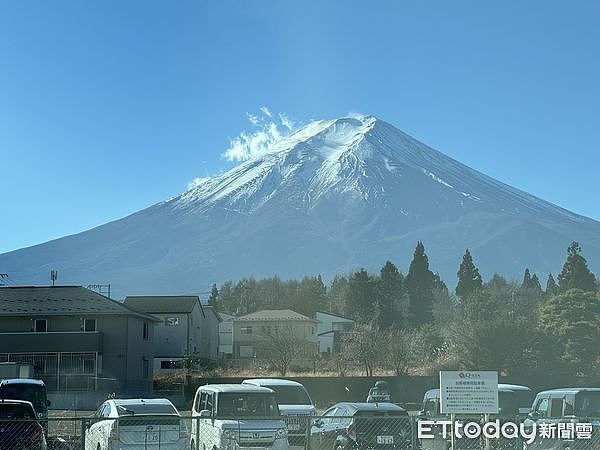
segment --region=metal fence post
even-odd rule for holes
[[[305,450],[310,450],[310,443],[311,431],[312,425],[314,418],[313,416],[308,416],[307,419],[305,434],[305,444],[304,446]]]
[[[200,416],[196,417],[192,419],[195,420],[196,425],[195,430],[196,430],[195,437],[195,450],[199,450],[200,431],[199,426]]]
[[[410,422],[411,436],[411,443],[412,449],[417,449],[417,438],[418,422],[418,418],[410,417],[409,418]]]
[[[80,450],[85,450],[85,438],[87,426],[87,419],[82,418],[80,426],[81,430],[80,429],[81,434],[80,439]]]

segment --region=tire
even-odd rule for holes
[[[192,440],[191,439],[190,446],[190,450],[195,450],[195,442]]]

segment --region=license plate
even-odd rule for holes
[[[298,431],[300,429],[300,425],[296,423],[291,423],[293,424],[288,424],[288,430],[291,431]]]
[[[146,437],[148,442],[159,442],[160,439],[159,432],[147,432]]]
[[[377,444],[389,445],[394,443],[394,441],[393,436],[377,436]]]

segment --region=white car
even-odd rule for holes
[[[85,431],[85,450],[120,450],[131,449],[174,450],[187,449],[189,445],[189,435],[185,424],[178,411],[168,399],[109,399],[100,405]]]
[[[288,431],[288,439],[291,445],[304,445],[306,436],[310,431],[311,416],[316,416],[316,410],[310,396],[304,386],[300,383],[292,380],[271,378],[262,378],[260,379],[249,379],[242,381],[242,384],[248,384],[265,387],[271,389],[275,392],[279,409],[287,425]]]
[[[192,408],[191,433],[191,449],[206,450],[230,450],[243,448],[250,449],[289,450],[286,425],[281,416],[276,402],[274,390],[247,384],[217,384],[200,386],[197,390]]]

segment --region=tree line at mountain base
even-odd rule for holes
[[[522,282],[509,281],[497,274],[487,281],[483,280],[467,248],[457,274],[459,282],[452,293],[441,278],[430,270],[424,245],[419,241],[406,276],[392,262],[387,261],[376,275],[362,269],[348,275],[337,275],[328,287],[319,276],[307,276],[300,280],[282,280],[276,277],[259,280],[250,278],[214,286],[208,302],[222,312],[241,315],[264,309],[290,309],[312,317],[319,311],[336,314],[355,320],[355,328],[341,337],[340,351],[330,354],[317,354],[312,357],[312,369],[329,370],[342,376],[359,370],[368,376],[384,371],[398,374],[432,375],[442,369],[497,370],[502,376],[512,379],[533,379],[537,377],[551,377],[572,385],[577,378],[600,377],[600,292],[598,279],[589,269],[578,242],[574,242],[568,247],[566,261],[556,279],[549,273],[544,289],[537,275],[525,268]]]

